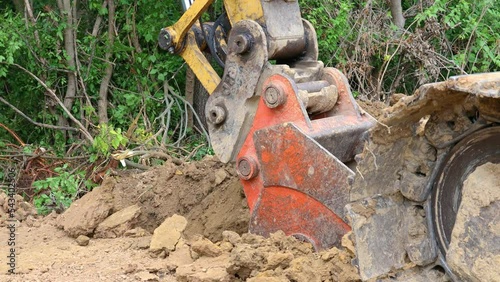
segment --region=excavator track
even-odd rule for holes
[[[474,132],[456,145],[448,155],[440,170],[439,174],[434,181],[434,189],[430,202],[430,210],[433,228],[436,238],[439,256],[443,265],[454,275],[469,281],[491,281],[496,280],[490,275],[495,266],[495,253],[499,254],[500,248],[499,244],[500,235],[493,232],[488,232],[489,227],[499,224],[498,213],[500,206],[500,126],[493,126]],[[469,268],[468,264],[477,265]]]
[[[361,154],[357,156],[356,178],[350,192],[350,203],[345,207],[352,230],[352,237],[356,246],[357,263],[363,280],[400,281],[493,281],[500,276],[500,271],[497,266],[500,256],[500,219],[499,215],[500,196],[500,73],[456,77],[444,82],[424,85],[412,96],[404,97],[396,104],[385,111],[385,115],[371,131],[371,137]]]

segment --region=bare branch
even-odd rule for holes
[[[113,73],[113,65],[110,61],[113,54],[112,53],[115,37],[114,21],[115,19],[115,9],[114,0],[108,0],[108,47],[105,56],[106,65],[105,74],[101,82],[99,93],[98,109],[99,123],[107,123],[108,121],[107,107],[108,103],[108,94],[110,81]]]
[[[80,131],[77,129],[72,127],[56,126],[37,122],[32,119],[25,114],[0,96],[0,101],[5,104],[11,108],[17,113],[33,124],[40,127],[58,130],[76,131]]]
[[[50,88],[39,78],[34,74],[25,68],[18,64],[11,64],[27,73],[31,76],[43,86],[46,90],[49,95],[60,105],[63,110],[74,123],[80,128],[80,131],[92,144],[94,140],[92,136],[81,123],[81,122],[74,117],[69,110],[65,107],[63,102],[62,102],[54,91]],[[5,64],[7,64],[3,62],[0,62],[0,63]]]
[[[5,125],[1,123],[0,122],[0,127],[1,127],[8,131],[16,140],[17,141],[19,142],[21,146],[24,146],[25,144],[16,133],[9,128]]]

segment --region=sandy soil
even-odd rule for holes
[[[8,222],[1,215],[0,250],[0,281],[359,281],[356,269],[352,265],[353,253],[347,249],[340,250],[335,248],[316,254],[311,245],[278,233],[267,239],[246,233],[248,222],[248,210],[240,184],[232,167],[224,165],[210,158],[200,162],[188,163],[179,166],[169,163],[146,172],[120,173],[105,180],[102,186],[89,193],[75,203],[61,215],[54,213],[45,217],[27,215],[16,227],[15,237],[16,275],[9,275],[8,255],[10,255]],[[174,245],[153,250],[153,246],[163,243]]]

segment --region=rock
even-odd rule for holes
[[[405,237],[399,229],[403,226],[404,214],[405,210],[402,204],[402,196],[377,196],[348,204],[346,207],[347,216],[350,221],[353,233],[357,234],[355,242],[355,251],[358,256],[359,270],[362,280],[367,280],[375,278],[392,270],[402,268],[405,264],[406,253],[405,246]],[[391,250],[390,254],[384,250]],[[386,238],[381,241],[380,238]]]
[[[19,210],[19,202],[20,204],[19,198],[20,196],[16,194],[16,195],[13,196],[14,201],[13,202],[11,197],[7,195],[5,196],[3,206],[2,206],[4,211],[7,213],[8,213],[9,209]],[[21,196],[21,201],[25,201],[24,200]],[[9,206],[9,199],[10,201],[10,205],[12,206]]]
[[[142,209],[137,205],[132,205],[115,213],[108,217],[96,227],[94,238],[114,238],[122,236],[126,231],[133,228],[136,223]]]
[[[215,172],[215,185],[219,185],[220,184],[227,178],[227,174],[225,170],[226,169],[221,168]]]
[[[37,213],[35,208],[30,203],[26,202],[21,202],[19,205],[20,209],[22,209],[29,213],[28,214],[32,215],[36,215]]]
[[[179,215],[175,214],[174,215],[166,219],[159,227],[155,229],[153,234],[150,246],[150,251],[156,253],[163,251],[161,250],[171,251],[175,250],[176,245],[181,237],[181,232],[186,228],[187,224],[187,220],[183,217]]]
[[[29,214],[28,212],[22,209],[19,209],[15,211],[15,218],[20,221],[24,221],[26,219]]]
[[[194,252],[198,253],[200,256],[215,257],[216,257],[222,254],[222,249],[213,243],[209,240],[203,238],[203,239],[195,241],[196,242],[192,243],[191,248]]]
[[[230,252],[233,248],[235,246],[229,242],[224,242],[226,241],[222,242],[221,242],[219,247],[224,251],[226,252]]]
[[[148,249],[150,246],[151,240],[151,236],[144,236],[146,237],[141,237],[135,242],[134,247],[136,249]]]
[[[17,208],[19,208],[19,206],[23,201],[24,203],[24,198],[20,195],[16,194],[14,195],[14,199],[16,202]]]
[[[235,245],[241,242],[241,238],[239,234],[235,232],[226,230],[227,231],[223,231],[222,234],[223,240],[229,242],[233,245]]]
[[[194,261],[191,256],[190,250],[189,246],[185,243],[183,239],[180,239],[176,247],[176,250],[171,253],[167,259],[167,268],[170,269],[174,270],[178,267],[182,265],[187,265],[193,263]]]
[[[139,237],[150,236],[151,234],[146,230],[140,227],[138,227],[125,231],[124,236],[129,237],[135,238]]]
[[[63,229],[69,236],[74,237],[81,235],[90,235],[98,225],[108,217],[113,207],[113,201],[111,192],[115,183],[111,178],[107,178],[101,187],[96,188],[76,201],[62,214],[58,217],[57,226]]]
[[[227,273],[226,269],[229,264],[229,254],[224,254],[215,258],[203,257],[197,260],[191,264],[179,266],[176,270],[176,277],[177,281],[182,282],[189,282],[193,281],[202,282],[225,282],[234,281],[234,279]]]
[[[135,276],[136,279],[140,281],[159,281],[159,277],[157,275],[150,273],[147,271],[144,271],[137,273]]]
[[[76,238],[77,245],[78,244],[80,246],[87,246],[89,244],[90,238],[84,235],[81,235]]]

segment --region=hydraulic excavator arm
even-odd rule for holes
[[[339,243],[342,236],[350,230],[343,212],[344,206],[348,203],[349,183],[355,175],[346,164],[353,161],[354,155],[360,152],[366,132],[374,123],[374,119],[360,111],[351,94],[346,78],[337,69],[327,68],[319,61],[316,33],[312,25],[301,18],[298,1],[224,0],[227,20],[230,24],[230,32],[224,40],[227,44],[223,77],[219,78],[200,50],[212,42],[204,42],[203,31],[210,35],[218,25],[206,23],[196,27],[195,22],[212,1],[196,0],[176,24],[161,30],[159,41],[161,48],[182,56],[210,94],[205,111],[212,145],[218,157],[224,162],[235,161],[238,173],[242,181],[251,213],[250,232],[265,235],[281,230],[309,241],[318,249],[328,248]]]

